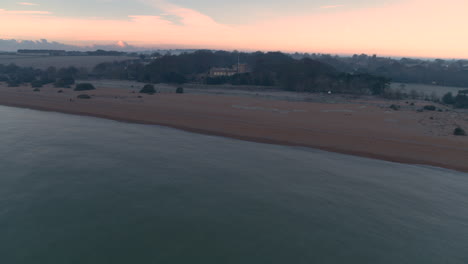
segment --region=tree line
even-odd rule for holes
[[[40,87],[47,84],[53,84],[57,87],[68,87],[74,84],[76,79],[85,79],[89,77],[88,70],[84,68],[69,67],[63,68],[50,67],[44,70],[40,69],[35,69],[31,67],[20,67],[14,64],[4,65],[0,64],[0,81],[5,82],[11,87],[16,87],[29,82],[34,87]]]
[[[263,86],[290,91],[305,92],[326,92],[356,94],[372,94],[401,100],[402,95],[396,94],[388,87],[392,76],[394,81],[417,80],[418,74],[408,75],[408,80],[396,73],[403,68],[432,69],[424,71],[424,76],[431,75],[432,71],[444,69],[448,71],[463,72],[464,61],[451,62],[439,60],[429,61],[410,59],[400,59],[396,67],[397,60],[364,55],[356,55],[347,58],[327,55],[307,54],[299,54],[291,55],[278,52],[256,52],[252,53],[200,50],[194,52],[175,55],[168,54],[162,55],[158,54],[157,58],[148,63],[144,60],[138,60],[103,63],[99,64],[91,70],[73,67],[60,68],[50,67],[44,70],[27,67],[20,67],[13,64],[7,65],[0,65],[0,81],[7,82],[9,86],[18,86],[24,83],[30,83],[34,87],[40,87],[47,84],[52,84],[58,87],[69,87],[75,83],[75,79],[100,78],[131,80],[148,83],[171,83],[180,84],[191,82],[216,85],[221,84]],[[209,77],[208,72],[213,67],[231,67],[239,62],[249,65],[250,70],[246,73],[242,73],[231,76]],[[447,104],[452,104],[456,107],[466,107],[466,92],[461,94],[448,96],[443,101]],[[437,80],[439,75],[435,74],[429,80]],[[390,71],[384,69],[393,69],[393,73],[389,74]]]
[[[290,91],[303,92],[325,92],[355,94],[371,94],[396,99],[402,99],[412,96],[396,93],[389,88],[390,77],[373,74],[371,70],[349,70],[349,66],[343,58],[339,59],[327,55],[298,57],[278,52],[258,52],[250,53],[200,50],[192,53],[183,53],[179,55],[161,55],[147,63],[143,60],[138,60],[103,63],[99,64],[91,70],[73,67],[60,68],[50,67],[44,70],[27,67],[20,67],[13,64],[7,65],[0,65],[0,81],[5,82],[12,87],[27,83],[34,87],[40,87],[47,84],[52,84],[57,87],[69,87],[74,84],[76,79],[99,78],[130,80],[148,83],[168,83],[181,84],[189,82],[217,85],[221,84],[263,86]],[[212,67],[231,67],[239,61],[248,65],[250,69],[247,73],[236,74],[231,76],[210,77],[208,73]],[[468,94],[464,92],[456,95],[448,94],[441,100],[445,103],[460,108],[468,108]],[[369,66],[380,58],[361,55],[350,58],[360,65],[367,61]],[[403,60],[406,64],[420,62]],[[370,68],[378,71],[377,64]]]
[[[332,66],[322,62],[308,58],[297,60],[286,54],[278,52],[256,52],[252,53],[200,50],[192,53],[185,53],[178,55],[164,55],[152,61],[148,64],[123,62],[102,63],[93,68],[92,75],[98,78],[127,79],[152,83],[173,83],[182,84],[188,82],[195,82],[207,84],[222,84],[268,86],[290,91],[307,92],[328,91],[340,93],[367,94],[383,95],[391,79],[366,73],[348,73],[340,72]],[[239,61],[250,66],[250,72],[227,76],[211,77],[206,74],[213,67],[231,67]]]
[[[381,76],[392,79],[395,82],[426,84],[431,84],[445,86],[468,87],[468,60],[447,60],[437,59],[431,60],[425,59],[403,58],[398,59],[394,58],[379,57],[375,55],[357,54],[349,57],[335,56],[327,54],[309,54],[305,53],[301,54],[297,53],[291,55],[296,59],[310,58],[330,65],[340,71],[350,73],[366,73]]]

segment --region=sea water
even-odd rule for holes
[[[72,263],[142,263],[412,263],[468,263],[468,174],[436,168],[387,162],[308,149],[255,143],[190,133],[158,126],[132,124],[94,118],[0,106],[0,263],[10,264],[29,263],[65,264]]]

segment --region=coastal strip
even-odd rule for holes
[[[449,135],[439,123],[432,126],[423,126],[421,120],[429,119],[428,114],[407,111],[391,112],[366,103],[334,104],[296,102],[229,96],[183,94],[184,95],[169,94],[143,95],[140,99],[138,94],[133,94],[125,90],[112,88],[92,91],[92,99],[86,100],[76,99],[77,93],[70,90],[58,94],[55,88],[45,88],[38,94],[26,88],[4,89],[0,92],[0,105],[97,117],[126,122],[166,126],[192,132],[264,143],[315,148],[328,151],[409,164],[427,165],[468,172],[468,138]],[[453,122],[446,113],[430,113],[432,119]]]

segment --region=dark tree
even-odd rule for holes
[[[91,90],[95,90],[95,88],[92,84],[88,83],[79,83],[81,84],[77,84],[74,90],[75,91],[82,91]]]
[[[442,98],[442,101],[443,103],[451,105],[455,103],[454,97],[453,96],[451,92],[446,93]]]
[[[468,108],[468,96],[464,94],[458,94],[454,99],[454,106],[457,108]]]
[[[431,111],[435,111],[436,109],[436,107],[432,105],[427,105],[423,107],[424,110]]]
[[[65,77],[57,80],[54,84],[55,87],[62,88],[68,88],[75,83],[75,79],[71,77]]]
[[[155,91],[154,85],[150,84],[146,84],[140,91],[139,93],[152,94],[156,93],[156,89]]]
[[[455,129],[453,134],[457,136],[464,136],[468,135],[466,133],[462,128],[459,127],[455,128]]]
[[[43,86],[43,82],[39,80],[36,80],[31,82],[31,86],[34,88],[41,88]]]

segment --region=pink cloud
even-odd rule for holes
[[[47,15],[51,14],[51,12],[45,11],[38,11],[20,10],[8,10],[0,9],[0,14],[17,15]]]
[[[282,16],[272,19],[261,20],[245,25],[225,25],[217,22],[210,17],[197,11],[159,1],[148,2],[167,14],[178,18],[181,23],[175,23],[162,16],[129,16],[127,20],[91,19],[65,18],[52,15],[46,16],[36,15],[42,13],[18,13],[14,11],[0,10],[0,31],[3,35],[21,39],[38,39],[45,38],[70,43],[114,43],[118,40],[125,40],[131,45],[151,46],[174,45],[181,47],[222,49],[272,50],[341,53],[375,53],[381,55],[397,55],[439,57],[468,57],[466,46],[468,35],[464,34],[466,25],[465,10],[468,10],[468,0],[447,0],[443,2],[432,0],[409,0],[382,7],[350,10],[338,10],[332,13],[324,13],[299,16]]]
[[[19,5],[28,6],[36,6],[39,4],[33,3],[25,2],[22,2],[18,3]]]
[[[319,8],[324,9],[329,9],[342,7],[345,5],[324,5],[326,6],[322,6]]]

